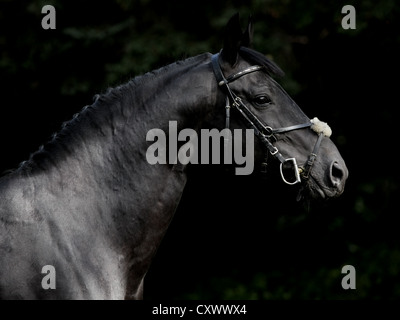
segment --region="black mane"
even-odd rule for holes
[[[127,82],[118,86],[108,88],[104,93],[96,94],[93,98],[93,103],[84,107],[69,120],[63,123],[60,130],[52,135],[50,139],[42,145],[35,151],[31,153],[28,159],[20,163],[17,168],[4,172],[0,176],[16,171],[29,174],[33,173],[37,169],[44,169],[50,165],[55,159],[70,152],[70,147],[81,139],[79,135],[83,132],[87,133],[92,128],[98,131],[107,130],[106,127],[111,125],[112,118],[118,113],[129,112],[121,109],[126,105],[131,105],[132,94],[140,89],[142,85],[172,70],[179,73],[179,66],[197,60],[202,61],[208,57],[208,53],[200,55],[177,61],[133,78]],[[111,110],[110,105],[118,104],[118,107]],[[80,123],[85,120],[84,126]]]

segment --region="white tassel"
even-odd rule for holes
[[[319,134],[322,133],[327,137],[330,137],[332,133],[332,131],[328,124],[325,122],[320,121],[317,117],[316,117],[311,120],[312,126],[311,124],[311,128],[312,130]]]

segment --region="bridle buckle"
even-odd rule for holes
[[[274,146],[273,145],[273,150],[270,150],[270,154],[273,156],[274,156],[280,151]]]

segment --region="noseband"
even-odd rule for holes
[[[226,128],[229,128],[231,104],[241,115],[244,119],[254,130],[255,134],[267,149],[269,153],[280,162],[280,172],[282,179],[286,184],[293,185],[301,182],[301,178],[308,180],[310,173],[318,152],[324,133],[316,131],[319,135],[318,139],[304,167],[299,167],[295,158],[284,158],[277,148],[273,144],[272,139],[277,141],[275,134],[285,133],[291,131],[314,126],[312,120],[306,123],[299,124],[275,129],[263,123],[243,102],[229,87],[229,83],[234,81],[243,76],[263,69],[264,67],[256,65],[225,78],[221,69],[219,62],[219,54],[214,54],[211,59],[212,67],[219,87],[227,94],[226,99]],[[284,176],[283,169],[284,164],[291,164],[294,173],[295,181],[287,181]],[[262,164],[266,167],[266,161]]]

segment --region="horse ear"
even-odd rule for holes
[[[250,15],[249,17],[248,24],[247,28],[242,37],[241,45],[245,47],[251,47],[252,42],[253,38],[254,28],[253,30],[252,16]]]
[[[240,24],[239,12],[235,14],[235,15],[231,17],[226,26],[223,45],[223,49],[221,54],[223,59],[229,63],[233,66],[237,62],[239,47],[241,46],[242,38],[242,30]]]

